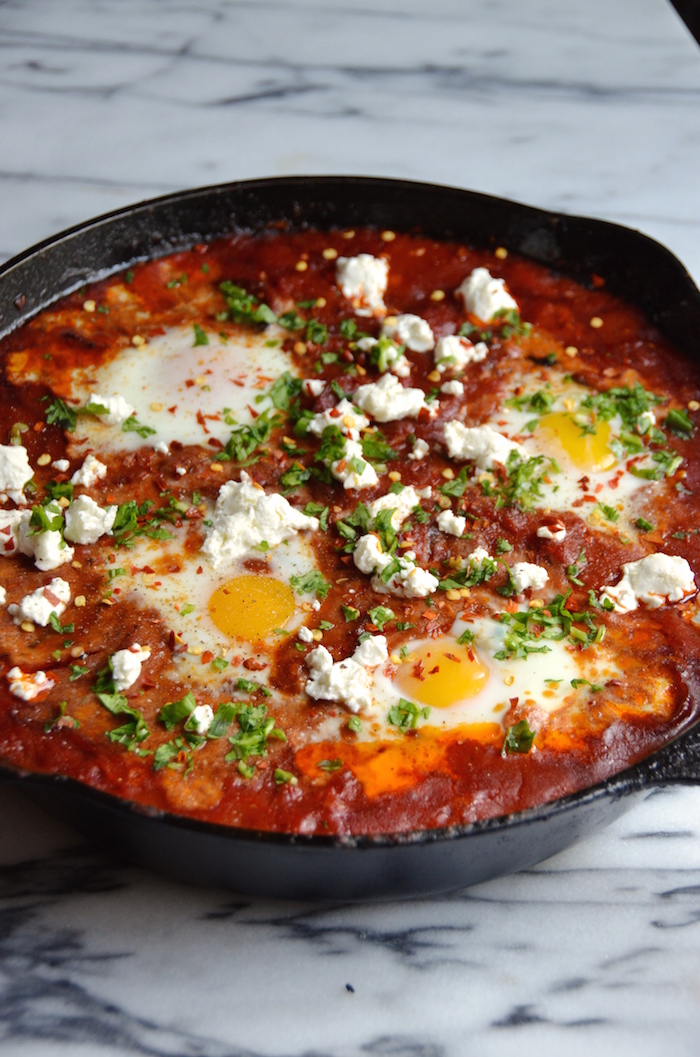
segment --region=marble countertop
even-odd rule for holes
[[[239,178],[298,173],[354,173],[406,177],[469,187],[550,208],[608,218],[640,229],[664,242],[700,280],[700,51],[666,0],[593,0],[572,6],[556,0],[361,0],[92,0],[8,0],[0,5],[0,259],[91,215],[172,190]],[[526,1054],[695,1055],[700,1024],[700,790],[678,788],[658,791],[606,830],[532,870],[439,898],[385,905],[327,907],[258,901],[177,883],[107,859],[9,788],[0,787],[0,1037],[4,1057],[106,1057],[126,1053],[175,1057],[504,1057]]]

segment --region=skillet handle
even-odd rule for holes
[[[662,749],[647,760],[641,762],[634,771],[638,771],[640,787],[663,785],[674,783],[691,784],[700,784],[700,726],[696,726]]]

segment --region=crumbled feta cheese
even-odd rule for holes
[[[135,408],[126,401],[121,395],[117,395],[110,397],[105,397],[93,392],[90,397],[89,404],[98,405],[107,409],[104,413],[97,413],[100,420],[108,425],[120,426],[135,413]]]
[[[354,407],[352,403],[346,399],[342,399],[338,404],[322,413],[314,415],[307,425],[308,432],[320,437],[328,426],[336,426],[344,435],[356,440],[359,438],[359,431],[369,426],[369,419]]]
[[[378,382],[360,386],[353,394],[354,401],[360,408],[379,422],[386,422],[417,416],[423,408],[428,408],[432,413],[436,413],[437,407],[436,402],[429,408],[425,401],[425,394],[423,389],[403,387],[393,374],[384,374]]]
[[[518,595],[529,588],[539,589],[545,586],[549,578],[547,571],[542,567],[532,563],[522,562],[517,562],[510,569],[513,585]]]
[[[181,476],[183,476],[187,474],[187,470],[185,467],[177,466],[176,468],[175,466],[175,471],[176,475]]]
[[[207,704],[195,706],[190,714],[187,721],[187,725],[189,729],[193,729],[199,735],[205,735],[209,729],[214,718],[214,713],[212,707]]]
[[[378,476],[373,466],[364,459],[361,444],[358,440],[348,439],[345,444],[344,454],[342,458],[331,463],[330,469],[334,477],[342,483],[345,489],[358,489],[375,486],[378,482]]]
[[[436,591],[440,581],[430,573],[415,564],[415,552],[407,551],[400,557],[391,556],[382,551],[379,538],[371,533],[362,537],[355,548],[353,558],[356,567],[362,572],[373,575],[371,583],[374,590],[378,592],[408,598],[425,597]],[[385,584],[382,578],[382,573],[391,566],[395,569]]]
[[[112,679],[117,692],[122,692],[132,686],[140,676],[142,665],[150,656],[151,652],[149,648],[142,649],[138,643],[134,643],[130,648],[117,651],[111,656]]]
[[[28,518],[19,522],[17,528],[19,543],[19,548],[22,553],[33,556],[36,568],[42,571],[50,571],[71,560],[75,551],[65,543],[60,529],[47,530],[35,533]],[[63,510],[53,501],[45,506],[46,514],[52,519],[59,517],[63,523]]]
[[[430,450],[430,445],[425,440],[418,438],[414,442],[412,451],[408,455],[409,460],[413,460],[420,461],[426,457]]]
[[[154,450],[159,453],[165,455],[169,455],[169,447],[164,441],[160,441],[154,446]]]
[[[0,605],[4,605],[6,601],[6,589],[2,586],[0,586]]]
[[[466,517],[454,514],[451,510],[447,509],[441,512],[437,518],[437,523],[440,530],[448,534],[459,537],[463,535],[466,527]]]
[[[65,524],[64,537],[70,541],[82,545],[94,544],[103,534],[110,533],[114,523],[118,509],[116,504],[102,509],[90,496],[82,495],[74,500],[65,512]]]
[[[371,360],[381,372],[389,371],[398,377],[408,377],[411,372],[411,365],[398,345],[391,339],[382,335],[379,340],[369,337],[360,339],[357,343],[357,347],[362,351],[372,353]]]
[[[71,478],[71,482],[75,485],[81,485],[85,487],[90,487],[96,483],[96,481],[105,477],[107,473],[107,466],[96,458],[93,454],[88,454],[81,468],[75,472]]]
[[[311,603],[312,608],[315,612],[321,609],[321,603],[318,598],[314,598]]]
[[[309,643],[313,641],[313,635],[311,629],[305,626],[301,626],[298,632],[298,637],[300,641],[305,643]]]
[[[442,384],[440,388],[441,393],[454,396],[462,396],[464,393],[464,386],[462,382],[455,379]]]
[[[393,527],[398,530],[403,522],[411,513],[415,507],[420,505],[421,498],[429,498],[432,492],[428,488],[428,496],[420,495],[413,486],[407,486],[397,493],[390,492],[369,503],[367,507],[371,518],[375,518],[382,510],[393,510],[391,521]]]
[[[470,428],[457,420],[445,424],[444,435],[449,456],[454,459],[474,461],[480,469],[490,469],[497,463],[506,465],[511,452],[515,452],[523,458],[528,457],[525,449],[520,445],[510,440],[487,425]]]
[[[567,535],[566,527],[560,522],[554,522],[554,523],[542,525],[537,528],[537,537],[559,542],[563,541]]]
[[[501,310],[518,309],[518,304],[505,288],[505,281],[501,278],[492,277],[487,268],[475,268],[458,288],[456,294],[463,298],[466,311],[481,320],[487,322],[493,319],[496,313]]]
[[[355,258],[338,257],[336,268],[336,281],[344,296],[352,302],[357,315],[363,316],[384,315],[386,310],[383,300],[388,280],[388,262],[380,258],[376,258],[369,254],[361,253]]]
[[[475,568],[482,569],[486,563],[496,568],[497,559],[490,555],[488,551],[482,547],[478,547],[467,556],[466,562]]]
[[[315,379],[307,379],[302,382],[302,388],[304,393],[309,396],[316,397],[320,395],[325,388],[326,384],[325,380]]]
[[[240,483],[229,481],[221,487],[217,500],[212,523],[201,550],[216,569],[223,561],[233,561],[265,541],[271,548],[294,536],[300,531],[319,529],[318,518],[307,516],[298,511],[283,497],[277,494],[267,495],[263,489],[252,481],[249,475],[243,470]]]
[[[70,461],[67,459],[59,459],[52,462],[52,467],[59,472],[67,472],[70,467]]]
[[[0,490],[4,492],[18,505],[27,503],[23,490],[24,485],[32,478],[33,472],[30,465],[26,448],[20,445],[0,445]]]
[[[372,707],[372,678],[368,669],[377,667],[388,660],[386,636],[378,635],[366,640],[357,648],[352,656],[334,664],[331,654],[325,647],[320,646],[310,652],[306,658],[306,663],[311,673],[305,687],[307,694],[314,699],[330,700],[343,704],[353,713]]]
[[[14,510],[6,511],[2,510],[0,514],[0,556],[11,556],[18,552],[30,555],[34,552],[31,547],[23,543],[27,534],[21,530],[30,523],[31,514],[30,510]]]
[[[490,349],[484,342],[480,342],[475,345],[467,339],[456,335],[450,335],[439,339],[435,348],[434,358],[437,369],[440,373],[450,370],[462,370],[469,364],[484,361]]]
[[[47,676],[45,672],[40,670],[33,674],[25,673],[19,667],[15,666],[7,672],[10,693],[24,701],[29,701],[35,698],[40,694],[54,687],[54,681]]]
[[[605,586],[601,593],[601,600],[608,598],[614,603],[616,612],[628,612],[637,609],[639,602],[643,602],[648,608],[657,608],[667,603],[678,602],[694,593],[696,588],[693,572],[687,560],[679,556],[674,556],[663,553],[653,553],[639,560],[622,565],[623,578],[614,586]]]
[[[53,578],[48,585],[39,588],[22,598],[19,604],[12,604],[8,606],[8,612],[12,617],[15,624],[19,625],[26,621],[30,621],[38,626],[45,627],[50,623],[51,616],[54,612],[58,618],[62,615],[71,596],[70,585],[61,578]]]
[[[381,333],[403,345],[408,349],[415,352],[426,352],[432,350],[435,344],[435,339],[431,328],[428,322],[419,316],[412,314],[403,314],[398,316],[387,318],[382,325]]]

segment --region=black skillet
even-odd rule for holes
[[[661,245],[635,231],[611,223],[556,214],[469,191],[395,180],[345,177],[295,177],[231,184],[174,194],[115,212],[82,225],[33,247],[0,269],[0,337],[67,291],[140,260],[159,256],[241,229],[257,230],[280,218],[297,227],[376,226],[465,241],[478,246],[498,245],[587,282],[592,272],[605,277],[608,289],[642,308],[674,344],[690,356],[696,356],[700,321],[700,294],[679,261]],[[300,899],[361,900],[418,895],[456,889],[532,865],[548,857],[621,814],[636,798],[658,785],[674,782],[700,783],[700,723],[645,760],[602,783],[537,808],[483,822],[437,830],[366,837],[297,836],[241,830],[191,820],[122,800],[62,777],[35,774],[0,765],[0,776],[14,783],[79,830],[136,863],[184,880],[230,888],[245,894]]]

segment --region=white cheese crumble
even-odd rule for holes
[[[376,592],[408,598],[426,597],[438,589],[439,580],[429,572],[417,566],[415,562],[415,552],[409,550],[399,557],[392,556],[383,552],[379,538],[371,533],[362,537],[355,548],[353,558],[356,567],[362,572],[372,575],[372,587]],[[381,575],[391,566],[396,569],[385,583]]]
[[[61,578],[53,578],[48,585],[39,588],[22,598],[19,604],[12,604],[8,606],[8,611],[16,625],[21,625],[24,621],[28,621],[45,628],[50,622],[51,615],[55,613],[58,618],[62,615],[71,596],[70,585]]]
[[[563,541],[567,535],[566,527],[560,522],[538,526],[537,533],[537,537],[559,542]]]
[[[177,466],[176,468],[175,466],[175,472],[177,476],[183,476],[187,474],[187,470],[186,468],[181,466]]]
[[[389,371],[398,377],[408,377],[411,372],[411,363],[407,360],[400,347],[392,340],[383,335],[380,341],[370,337],[360,339],[356,344],[361,351],[372,353],[373,349],[377,349],[377,353],[373,360],[381,372]]]
[[[85,459],[80,469],[75,472],[71,478],[71,482],[75,485],[81,485],[88,488],[95,484],[98,480],[104,478],[107,473],[107,466],[99,460],[94,455],[89,454]]]
[[[482,547],[478,547],[467,556],[466,562],[475,568],[479,569],[483,569],[484,565],[488,563],[495,568],[497,559],[490,555],[488,551]]]
[[[131,687],[137,680],[141,673],[142,664],[150,657],[151,652],[149,648],[142,649],[138,643],[134,643],[130,648],[117,651],[110,658],[112,673],[112,677],[116,691],[121,692]]]
[[[360,408],[379,422],[393,421],[417,416],[423,408],[427,408],[432,414],[437,414],[437,401],[428,407],[425,400],[425,394],[423,389],[404,387],[393,374],[384,374],[378,382],[360,386],[353,394],[353,400]]]
[[[439,514],[437,518],[438,527],[441,531],[454,536],[461,537],[465,531],[467,518],[463,516],[454,514],[451,510],[447,509]]]
[[[31,514],[29,510],[13,510],[0,512],[0,556],[10,556],[19,553],[34,557],[36,567],[42,571],[50,571],[71,560],[75,551],[66,545],[59,530],[51,530],[33,534],[30,524]],[[50,502],[45,509],[50,518],[62,514],[62,509],[54,502]]]
[[[690,565],[684,558],[660,553],[655,553],[633,562],[625,563],[621,566],[623,574],[622,579],[614,586],[605,586],[601,593],[601,601],[607,598],[614,603],[616,612],[628,612],[637,609],[639,602],[643,602],[648,608],[657,608],[667,603],[679,602],[696,591],[694,576]]]
[[[202,735],[206,734],[209,729],[214,718],[214,713],[212,707],[207,704],[195,706],[187,720],[187,725],[189,729],[194,729],[195,733]]]
[[[170,454],[168,445],[164,441],[160,441],[154,446],[154,450],[159,453],[165,455]]]
[[[309,643],[313,641],[313,635],[311,629],[305,626],[299,628],[298,634],[298,638],[301,642],[305,643]]]
[[[487,425],[470,428],[457,420],[445,424],[444,435],[449,456],[454,459],[474,461],[480,469],[490,469],[497,463],[505,465],[511,452],[517,452],[524,460],[528,454],[521,445],[510,440]]]
[[[354,407],[351,402],[344,398],[335,406],[321,413],[316,414],[309,422],[307,428],[308,432],[320,437],[328,426],[335,426],[346,436],[356,440],[359,438],[359,431],[369,426],[369,419]]]
[[[70,461],[67,459],[59,459],[52,462],[52,467],[59,472],[67,472],[70,467]]]
[[[513,565],[510,570],[513,585],[518,595],[529,588],[539,589],[544,587],[549,578],[547,571],[542,567],[532,563],[522,562],[518,562]]]
[[[19,505],[24,505],[26,501],[23,490],[24,485],[32,478],[33,472],[30,465],[26,448],[20,445],[0,445],[0,491],[5,492],[9,498]]]
[[[24,701],[30,701],[42,693],[54,687],[54,681],[48,677],[46,673],[40,670],[33,674],[25,673],[19,667],[15,666],[7,672],[10,693]]]
[[[318,379],[307,379],[302,382],[302,390],[307,396],[318,397],[324,390],[326,385],[325,381]]]
[[[456,396],[462,396],[464,393],[464,386],[462,382],[456,379],[441,384],[440,392],[447,395]]]
[[[398,530],[403,522],[411,513],[415,507],[420,505],[421,498],[430,498],[432,489],[427,489],[428,495],[424,494],[426,490],[422,489],[420,494],[413,486],[407,486],[397,493],[390,492],[378,498],[367,505],[370,516],[373,520],[382,510],[393,510],[391,521],[393,527]]]
[[[30,511],[11,510],[7,511],[2,510],[0,514],[0,555],[5,556],[11,556],[18,552],[29,555],[33,553],[31,547],[23,549],[22,543],[25,535],[21,531],[23,526],[28,525],[31,515]]]
[[[426,457],[430,450],[430,445],[424,439],[417,438],[414,442],[412,450],[408,455],[409,460],[421,461]]]
[[[363,316],[384,315],[386,311],[383,298],[388,282],[388,262],[381,258],[376,258],[369,254],[362,253],[355,257],[339,257],[336,266],[336,280],[345,298],[352,302],[357,315]]]
[[[229,481],[221,487],[217,500],[212,523],[201,550],[216,569],[223,561],[231,561],[243,555],[265,541],[271,548],[294,536],[300,531],[319,529],[318,518],[307,516],[298,511],[283,497],[277,494],[269,495],[243,471],[240,482]]]
[[[475,345],[467,339],[453,334],[439,339],[435,348],[434,358],[437,370],[442,373],[448,370],[463,370],[468,364],[481,362],[485,359],[489,351],[488,347],[484,342],[480,342]]]
[[[371,708],[372,704],[372,679],[369,669],[378,667],[388,659],[386,636],[378,635],[369,638],[357,647],[353,655],[340,662],[334,662],[326,647],[320,646],[310,652],[306,658],[306,663],[310,671],[310,677],[305,686],[306,693],[312,698],[339,702],[354,713]]]
[[[97,416],[102,422],[108,425],[120,426],[135,413],[135,408],[124,399],[121,395],[117,395],[110,397],[105,397],[93,392],[90,397],[89,404],[98,405],[103,407],[107,410],[102,413],[98,413]]]
[[[90,496],[82,495],[74,500],[65,512],[65,522],[64,537],[70,541],[82,545],[93,544],[103,535],[111,532],[118,509],[116,504],[103,509]]]
[[[435,345],[435,340],[433,332],[428,322],[421,317],[413,314],[404,314],[394,317],[387,317],[382,324],[381,334],[403,345],[412,352],[427,352],[433,349]]]
[[[354,439],[348,439],[345,443],[344,453],[342,458],[331,463],[330,468],[334,477],[342,483],[345,489],[357,489],[372,487],[378,483],[378,476],[373,466],[364,459],[361,442]]]
[[[463,298],[466,311],[481,320],[487,322],[493,319],[496,313],[501,310],[518,309],[518,304],[505,288],[505,281],[501,278],[493,278],[487,268],[480,267],[473,270],[457,289],[456,294]]]
[[[6,601],[6,589],[2,586],[0,586],[0,605],[4,605]]]

